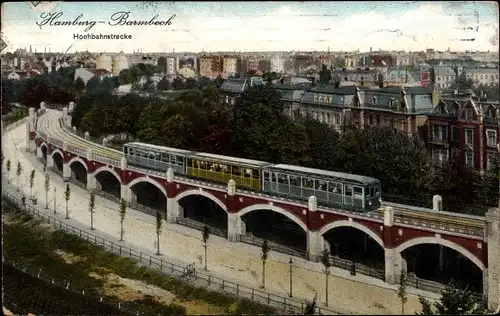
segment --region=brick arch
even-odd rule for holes
[[[78,161],[79,162],[83,165],[86,171],[88,172],[88,168],[87,164],[83,159],[78,156],[73,157],[68,163],[68,167],[69,165],[71,168],[71,164],[73,164],[73,163]]]
[[[44,145],[48,154],[48,146],[46,142],[47,141],[43,141],[40,145],[39,147],[41,151],[43,146],[44,148]]]
[[[322,236],[326,233],[332,229],[339,227],[349,227],[357,229],[363,232],[369,236],[375,241],[383,248],[384,248],[384,243],[381,237],[378,236],[375,232],[363,225],[354,221],[342,220],[338,221],[331,222],[323,226],[319,231],[320,235]]]
[[[240,218],[244,215],[250,212],[258,210],[269,210],[281,214],[285,216],[294,222],[298,225],[307,233],[308,229],[305,223],[299,218],[294,214],[288,211],[287,211],[280,207],[274,205],[266,204],[254,204],[256,205],[251,205],[244,208],[238,212],[238,214]]]
[[[121,184],[121,178],[119,174],[112,168],[110,168],[106,165],[105,165],[98,168],[92,173],[92,177],[94,178],[101,172],[107,171],[114,175],[120,184]]]
[[[64,156],[63,152],[60,150],[61,149],[55,148],[50,155],[53,159],[55,153],[59,153],[61,156],[63,160],[64,163]]]
[[[417,237],[419,238],[414,238],[407,241],[395,248],[396,252],[400,253],[406,249],[410,248],[410,247],[422,244],[439,244],[446,247],[450,248],[460,253],[470,260],[478,267],[484,272],[485,267],[484,263],[467,249],[455,243],[445,239],[433,237]]]
[[[176,197],[177,203],[182,199],[188,196],[193,195],[200,195],[205,197],[213,201],[227,213],[228,213],[227,206],[218,198],[212,194],[208,192],[203,190],[199,190],[191,189],[192,190],[187,190],[183,192],[178,194]]]
[[[136,184],[140,182],[147,182],[153,185],[159,189],[164,195],[167,200],[168,198],[168,197],[166,189],[160,184],[155,180],[145,176],[137,178],[130,182],[128,186],[129,186],[130,190],[132,190],[132,187]]]

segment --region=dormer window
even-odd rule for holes
[[[372,99],[372,105],[376,105],[378,100],[377,96],[374,96]]]
[[[396,102],[395,98],[391,98],[389,101],[389,106],[394,107],[396,103]]]
[[[464,109],[464,120],[473,120],[473,109],[469,108],[465,108],[467,109]]]

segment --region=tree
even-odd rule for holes
[[[419,297],[419,301],[422,306],[422,312],[418,315],[471,315],[486,314],[494,312],[484,307],[483,303],[480,298],[472,293],[468,288],[462,289],[452,280],[442,291],[440,300],[432,304],[426,299],[420,296]]]
[[[383,88],[384,86],[384,78],[383,74],[379,73],[377,77],[378,83],[379,88]]]
[[[70,199],[71,193],[71,191],[69,183],[67,183],[66,186],[64,194],[64,197],[66,205],[65,204],[66,210],[66,219],[69,219],[68,203]]]
[[[313,315],[317,314],[315,313],[317,302],[317,293],[315,293],[315,295],[312,301],[311,302],[307,302],[306,305],[304,312],[304,315]]]
[[[184,89],[185,87],[184,83],[182,79],[178,77],[175,77],[171,85],[171,88],[176,91]]]
[[[197,81],[193,78],[188,78],[185,83],[185,88],[188,89],[195,89],[197,85]]]
[[[160,236],[162,232],[162,226],[163,220],[161,212],[157,211],[156,212],[156,225],[157,243],[157,253],[155,254],[159,255],[161,254],[160,249]]]
[[[123,241],[124,229],[124,227],[123,226],[126,215],[127,207],[127,202],[126,200],[122,198],[120,201],[120,214],[119,212],[120,218],[120,228],[121,226],[120,235],[120,241]]]
[[[158,71],[161,73],[165,73],[167,68],[167,61],[165,57],[162,56],[158,58],[157,63]]]
[[[136,81],[135,80],[134,76],[132,74],[130,69],[124,69],[120,71],[119,76],[119,80],[121,85],[124,85],[131,84]]]
[[[322,63],[321,69],[319,73],[319,80],[321,84],[328,84],[332,80],[332,76],[331,72],[324,63],[323,65]]]
[[[9,159],[7,159],[6,164],[7,176],[8,182],[10,185],[10,176],[11,164],[11,160]]]
[[[261,288],[265,288],[265,267],[266,263],[270,249],[268,243],[269,242],[265,239],[262,244],[261,249],[262,270],[262,281]]]
[[[398,289],[398,291],[397,295],[401,302],[401,309],[403,316],[404,314],[404,307],[406,303],[408,300],[406,287],[407,279],[406,273],[404,271],[402,272],[401,272]]]
[[[2,167],[4,162],[5,157],[3,153],[3,150],[1,153],[1,161]]]
[[[81,77],[78,77],[75,81],[74,86],[75,90],[79,93],[81,93],[85,88],[85,83]]]
[[[328,249],[324,249],[321,254],[320,257],[320,261],[323,265],[324,267],[325,281],[325,305],[328,306],[329,291],[328,286],[328,281],[330,273],[331,262],[330,259],[330,253]]]
[[[33,189],[36,172],[35,169],[33,169],[30,174],[29,182],[30,186],[30,191],[31,199],[33,199]]]
[[[207,243],[209,239],[210,235],[209,227],[206,224],[203,228],[202,234],[202,238],[204,246],[205,258],[205,265],[204,267],[205,271],[209,271],[207,269]]]
[[[20,162],[18,162],[17,167],[16,173],[17,177],[17,191],[21,190],[20,189],[20,182],[19,184],[20,177],[22,173],[23,169],[22,170],[22,166]]]
[[[89,203],[89,210],[91,218],[91,230],[94,230],[94,228],[93,224],[94,220],[93,216],[95,211],[95,193],[93,190],[90,194]]]
[[[171,89],[171,85],[168,79],[164,78],[163,78],[158,82],[157,87],[157,89],[160,90],[164,91],[169,90]]]
[[[45,174],[44,185],[46,201],[46,204],[45,209],[48,209],[48,193],[50,189],[50,176],[47,171]]]
[[[430,70],[430,78],[429,78],[432,85],[434,85],[436,82],[436,77],[434,68],[433,66]]]

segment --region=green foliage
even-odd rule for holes
[[[492,312],[485,308],[483,303],[480,298],[475,295],[467,288],[459,288],[457,284],[452,281],[441,291],[441,299],[433,304],[432,304],[426,299],[419,296],[419,301],[422,306],[422,313],[417,315],[475,315],[488,314]]]
[[[28,116],[28,110],[23,108],[22,109],[16,108],[15,108],[7,114],[6,115],[2,115],[1,119],[2,119],[4,125],[9,125],[18,121]]]
[[[161,212],[157,211],[156,214],[156,228],[157,234],[161,234],[163,218]]]
[[[328,249],[324,249],[320,255],[320,261],[324,267],[325,269],[325,274],[329,274],[329,269],[332,265],[331,261],[330,260],[330,251],[329,253]]]
[[[264,240],[261,246],[261,259],[264,263],[268,258],[268,256],[270,249],[267,240]]]
[[[407,279],[406,280],[407,277],[405,272],[402,272],[400,276],[397,295],[401,302],[402,313],[404,316],[404,307],[408,300],[406,287]]]
[[[89,203],[89,211],[92,213],[96,212],[95,211],[95,193],[93,190],[90,194]]]
[[[65,201],[68,202],[71,196],[71,189],[69,183],[67,183],[65,188],[64,197]]]
[[[208,226],[206,224],[203,228],[202,235],[202,239],[204,244],[206,245],[207,242],[210,236],[210,231]]]
[[[23,169],[21,164],[22,163],[18,162],[16,171],[16,175],[19,177],[22,173]]]
[[[120,220],[123,224],[124,219],[125,220],[127,208],[127,202],[126,200],[122,198],[120,201]]]

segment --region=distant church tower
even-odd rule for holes
[[[31,55],[32,51],[32,46],[30,45],[29,52]]]

